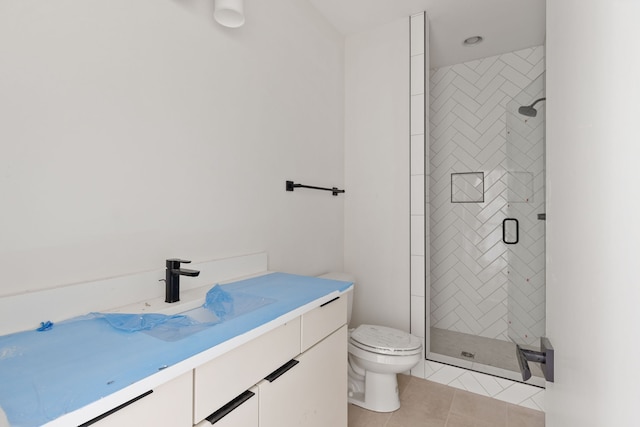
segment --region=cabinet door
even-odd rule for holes
[[[254,385],[270,372],[288,360],[299,354],[300,342],[300,319],[296,318],[250,341],[195,369],[194,374],[194,423],[198,423],[248,388]]]
[[[148,426],[159,427],[192,427],[192,370],[181,376],[129,402],[113,412],[108,413],[80,426],[103,427],[144,427]]]
[[[344,326],[296,358],[299,363],[271,382],[264,380],[259,384],[260,396],[260,427],[347,427],[347,330]]]

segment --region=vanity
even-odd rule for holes
[[[163,339],[141,332],[124,332],[116,330],[98,316],[56,323],[51,330],[42,332],[30,331],[0,337],[0,404],[13,426],[88,426],[105,427],[150,426],[183,427],[199,426],[234,427],[347,426],[347,293],[353,288],[351,283],[282,273],[269,273],[223,285],[223,288],[266,298],[269,303],[225,321],[192,333]],[[125,313],[136,305],[120,309]],[[152,310],[153,304],[145,303]]]

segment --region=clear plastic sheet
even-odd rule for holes
[[[220,323],[238,317],[275,302],[276,300],[246,293],[242,291],[226,291],[219,285],[215,285],[207,294],[203,305],[199,308],[188,311],[178,315],[166,315],[157,313],[139,314],[115,313],[92,313],[86,318],[102,318],[114,328],[124,332],[142,332],[159,339],[170,342],[180,340],[193,334]]]
[[[190,326],[196,323],[185,315],[172,315],[172,316],[154,313],[144,314],[105,313],[90,313],[96,318],[103,318],[114,328],[122,331],[129,332],[147,331],[167,323],[175,327]]]
[[[222,321],[231,319],[253,311],[262,307],[276,302],[275,299],[250,294],[240,290],[230,291],[226,291],[219,285],[215,285],[207,294],[203,307],[212,312]]]

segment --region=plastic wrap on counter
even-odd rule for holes
[[[130,332],[142,332],[164,341],[177,341],[205,329],[225,321],[238,317],[275,302],[276,300],[246,293],[242,291],[226,291],[219,285],[215,285],[206,295],[205,302],[201,307],[176,315],[167,315],[156,313],[141,314],[113,313],[90,313],[85,319],[103,319],[111,326],[119,331]]]

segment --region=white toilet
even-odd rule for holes
[[[420,339],[408,333],[388,327],[371,325],[362,325],[349,331],[348,355],[349,359],[348,368],[348,398],[349,402],[366,409],[378,412],[389,412],[397,410],[400,406],[398,391],[397,374],[411,369],[422,359],[422,345]],[[354,282],[353,277],[343,273],[330,273],[319,277],[335,280]],[[352,320],[351,316],[353,297],[353,290],[348,295],[348,321]]]

